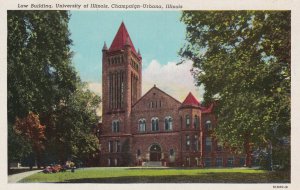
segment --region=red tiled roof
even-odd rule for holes
[[[183,102],[182,105],[189,105],[200,106],[199,101],[193,96],[191,92],[190,92]]]
[[[132,50],[135,54],[137,54],[134,46],[132,42],[128,32],[124,23],[122,22],[116,35],[109,49],[109,51],[112,51],[124,49],[124,45],[126,44],[127,38],[130,46],[131,46]]]
[[[208,106],[210,107],[201,107],[202,113],[211,113],[214,105],[213,103]]]

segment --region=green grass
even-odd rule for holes
[[[290,176],[288,172],[269,172],[261,170],[249,169],[195,169],[173,168],[90,168],[88,169],[78,169],[73,173],[68,171],[63,173],[48,174],[40,173],[35,174],[24,179],[20,182],[51,182],[60,183],[58,182],[67,183],[290,183]]]

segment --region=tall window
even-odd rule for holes
[[[167,131],[172,130],[172,118],[169,116],[165,118],[165,130]]]
[[[191,162],[190,164],[190,157],[186,157],[186,166],[190,166]]]
[[[152,131],[158,131],[159,129],[158,123],[158,119],[159,118],[155,117],[151,119],[151,124],[152,126],[151,127]]]
[[[206,131],[211,131],[212,129],[212,125],[210,120],[207,120],[205,123],[205,127]]]
[[[190,116],[188,115],[186,115],[186,126],[187,128],[190,127]]]
[[[194,149],[195,151],[199,151],[199,142],[198,135],[195,135],[194,138]]]
[[[195,129],[199,128],[199,127],[200,121],[199,123],[200,119],[199,121],[199,117],[200,116],[196,115],[194,117],[194,127]]]
[[[189,150],[190,148],[190,136],[188,135],[186,135],[186,150]]]
[[[115,140],[116,146],[116,152],[120,152],[121,150],[121,145],[119,140],[117,140],[116,142]]]
[[[139,120],[138,129],[140,132],[145,132],[146,130],[146,121],[144,118]]]
[[[114,120],[112,123],[112,132],[116,133],[120,131],[120,124],[119,120]]]
[[[206,146],[205,150],[208,152],[211,152],[212,146],[212,138],[210,137],[206,137]]]
[[[113,151],[113,141],[109,141],[108,146],[108,150],[111,154]]]
[[[141,156],[141,152],[139,148],[137,151],[137,155],[138,157]]]

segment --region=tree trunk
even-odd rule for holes
[[[246,134],[244,142],[244,148],[246,155],[246,167],[247,167],[251,168],[252,166],[252,151],[250,145],[249,139]]]

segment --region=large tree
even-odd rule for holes
[[[19,151],[10,148],[22,146],[23,141],[29,141],[25,137],[24,133],[18,134],[14,132],[13,128],[17,123],[15,118],[26,118],[30,113],[38,115],[42,126],[46,127],[45,132],[46,140],[42,142],[45,149],[43,153],[39,152],[42,156],[42,162],[48,163],[51,162],[63,161],[68,156],[61,156],[63,152],[67,155],[74,155],[77,150],[76,156],[82,154],[87,158],[89,154],[94,154],[97,150],[97,140],[91,132],[91,128],[98,123],[98,118],[95,110],[96,104],[99,104],[100,98],[87,90],[83,85],[74,68],[72,62],[72,56],[71,47],[72,43],[68,26],[70,15],[68,11],[7,11],[7,18],[8,33],[7,40],[7,51],[8,57],[7,61],[8,85],[8,124],[9,138],[16,138],[8,140],[9,161],[20,161]],[[22,150],[23,159],[27,154],[26,149]],[[34,150],[33,145],[30,149]],[[73,147],[72,151],[68,148]]]
[[[41,154],[45,147],[44,146],[44,140],[46,140],[45,135],[45,126],[41,125],[40,123],[39,116],[31,112],[29,112],[29,114],[24,118],[17,118],[14,130],[16,133],[24,137],[29,141],[33,151],[35,152],[38,167],[40,168],[41,158]]]
[[[100,97],[91,92],[86,88],[84,84],[79,83],[77,89],[71,97],[66,101],[57,106],[57,108],[52,116],[53,124],[52,128],[48,128],[47,134],[51,140],[47,144],[48,149],[54,156],[56,152],[57,157],[56,160],[64,160],[73,159],[84,163],[86,162],[99,152],[99,142],[93,131],[95,126],[99,123],[99,117],[96,113],[100,103]]]
[[[186,25],[186,43],[180,52],[181,56],[187,59],[193,60],[193,73],[198,85],[204,85],[205,89],[204,99],[207,104],[216,101],[216,113],[218,120],[218,126],[216,129],[216,134],[218,138],[228,143],[233,147],[246,152],[248,156],[248,165],[251,152],[251,147],[267,147],[271,141],[273,145],[278,145],[282,137],[290,137],[290,102],[291,70],[290,62],[291,46],[291,24],[290,19],[291,15],[290,11],[194,11],[184,11],[181,19]]]
[[[68,23],[70,15],[67,11],[7,11],[7,18],[8,33],[7,40],[7,49],[8,57],[7,61],[8,85],[8,120],[14,124],[16,117],[25,117],[31,111],[40,114],[41,120],[49,113],[53,110],[58,103],[68,97],[71,93],[75,91],[76,83],[78,80],[75,70],[71,63],[71,58],[72,54],[70,50],[71,43],[70,34],[68,28]]]

